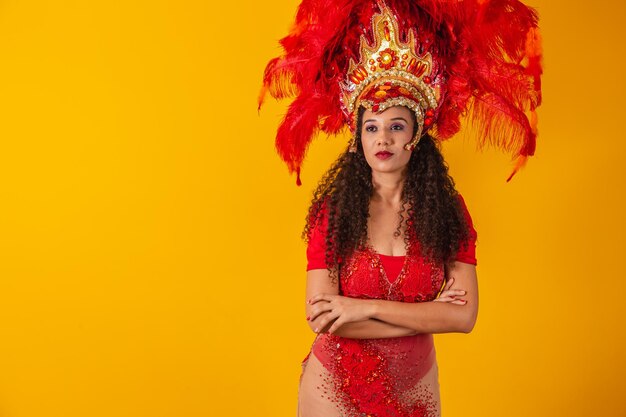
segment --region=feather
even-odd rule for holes
[[[401,28],[400,40],[406,41],[408,30],[413,28],[419,53],[430,52],[433,57],[433,74],[442,74],[443,83],[439,104],[435,112],[434,134],[440,141],[451,137],[461,129],[461,119],[468,116],[477,129],[479,146],[492,145],[511,153],[518,160],[514,172],[520,169],[534,152],[537,132],[536,109],[541,103],[541,40],[537,26],[538,19],[536,11],[517,0],[386,0],[386,5],[392,10]],[[361,36],[372,42],[371,17],[381,10],[380,0],[302,0],[290,31],[280,42],[284,54],[270,60],[266,66],[258,102],[259,110],[267,93],[276,99],[294,98],[277,130],[276,149],[292,173],[298,174],[312,139],[320,130],[332,135],[341,132],[348,121],[342,111],[340,83],[344,82],[350,61],[360,62],[359,49]]]

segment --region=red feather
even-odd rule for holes
[[[462,118],[469,114],[479,133],[479,145],[490,144],[513,154],[518,160],[517,171],[535,150],[536,126],[536,109],[541,103],[541,51],[536,12],[517,0],[387,0],[386,4],[394,13],[404,31],[401,35],[405,41],[408,28],[415,28],[416,42],[433,55],[434,72],[443,74],[446,81],[436,113],[436,124],[433,132],[441,141],[459,132]],[[371,17],[380,11],[375,0],[302,0],[290,33],[280,41],[285,54],[271,60],[266,67],[259,102],[259,109],[267,92],[277,99],[294,98],[277,132],[275,147],[291,172],[299,172],[311,140],[320,130],[332,135],[341,132],[347,121],[342,112],[340,82],[344,81],[350,60],[359,61],[360,36],[364,34],[371,41]]]

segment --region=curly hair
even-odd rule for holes
[[[398,234],[405,225],[404,241],[407,248],[413,236],[420,243],[421,255],[429,258],[436,262],[450,262],[469,235],[468,226],[463,213],[453,179],[449,175],[448,168],[434,138],[427,134],[422,137],[410,158],[402,193],[402,208],[399,213]],[[307,243],[314,228],[320,224],[321,216],[327,216],[326,245],[325,261],[332,277],[338,276],[343,262],[356,250],[367,244],[367,224],[370,200],[373,194],[372,171],[365,158],[361,142],[361,128],[364,109],[362,107],[358,114],[355,133],[357,152],[344,151],[321,179],[314,193],[302,237]],[[414,134],[418,129],[414,119]]]

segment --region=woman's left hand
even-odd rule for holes
[[[372,314],[371,307],[369,300],[353,298],[337,295],[327,294],[318,294],[310,299],[308,303],[312,305],[309,321],[313,321],[323,314],[320,321],[316,332],[326,327],[331,322],[335,321],[328,330],[329,333],[333,333],[345,323],[362,321],[370,318]]]
[[[466,291],[459,289],[451,289],[454,279],[452,276],[448,280],[444,288],[437,298],[432,301],[437,302],[447,302],[452,304],[461,305],[465,305],[468,301],[455,297],[466,295]]]

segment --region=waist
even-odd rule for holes
[[[387,361],[392,363],[405,362],[413,363],[427,361],[429,357],[434,356],[434,342],[432,334],[422,334],[392,338],[372,339],[353,339],[337,336],[330,334],[324,333],[317,336],[314,342],[311,350],[322,363],[325,364],[338,360],[344,355],[351,354],[359,355],[360,354],[379,355]]]

